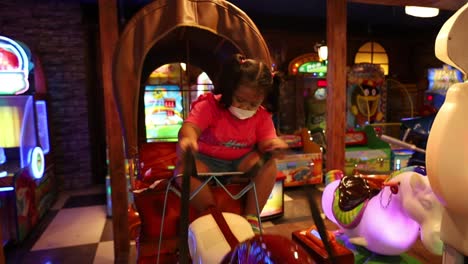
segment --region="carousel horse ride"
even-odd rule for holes
[[[172,168],[175,164],[176,159],[175,148],[175,143],[169,142],[164,143],[158,142],[157,144],[149,143],[141,146],[142,152],[140,159],[141,166],[140,170],[141,178],[137,180],[133,192],[135,206],[141,222],[136,240],[138,258],[136,262],[140,264],[149,263],[176,263],[179,256],[181,231],[179,227],[182,215],[181,206],[182,202],[181,195],[182,189],[172,182],[174,178]],[[244,207],[245,197],[240,195],[247,191],[250,182],[236,181],[223,185],[214,184],[210,186],[216,201],[216,207],[224,213],[241,215]],[[203,215],[190,207],[188,211],[189,223]]]
[[[394,172],[384,180],[368,178],[362,175],[345,176],[339,171],[329,171],[326,176],[326,186],[322,195],[322,207],[326,217],[340,227],[340,231],[346,235],[351,243],[365,247],[370,251],[381,255],[396,256],[408,251],[419,237],[427,250],[436,255],[441,255],[443,246],[440,236],[442,206],[430,187],[428,178],[426,177],[425,168],[421,166],[412,166]]]
[[[261,224],[259,204],[257,202],[257,216],[260,226],[260,233],[255,235],[250,224],[244,217],[234,213],[223,212],[217,208],[210,208],[209,213],[201,216],[191,222],[188,226],[188,233],[187,238],[190,256],[192,263],[247,263],[251,264],[270,263],[313,264],[315,262],[305,250],[291,240],[283,236],[263,234]],[[192,175],[204,176],[196,171],[195,164],[192,152],[186,153],[184,168],[192,168],[189,172],[182,175],[184,183],[190,182],[186,180]],[[259,161],[248,171],[244,173],[244,177],[250,178],[258,172],[265,163],[269,161],[272,157],[272,153],[266,153],[261,156]],[[231,194],[225,189],[233,199],[237,199],[243,196],[248,190],[252,190],[256,196],[255,183],[251,180],[249,184],[235,196]],[[205,183],[207,183],[213,180],[224,189],[223,183],[218,179],[221,175],[207,173]],[[186,185],[181,198],[183,200],[189,200],[196,194],[198,189],[187,195],[189,189]],[[237,173],[232,173],[227,172],[221,174],[232,175]],[[179,238],[184,242],[185,237]],[[181,229],[186,229],[183,225]]]
[[[184,174],[158,180],[149,186],[134,191],[135,197],[135,203],[142,219],[142,225],[138,243],[139,250],[138,263],[202,263],[315,263],[304,249],[285,237],[274,235],[254,234],[250,224],[241,214],[243,204],[240,200],[247,191],[251,190],[256,191],[253,181],[232,189],[233,183],[225,185],[220,178],[239,174],[226,172],[222,175],[210,173],[197,174],[192,155],[188,152],[184,161],[186,170]],[[218,205],[204,214],[197,213],[187,205],[189,200],[195,196],[198,189],[190,193],[187,179],[192,175],[205,178],[205,185],[213,181],[216,185],[208,185],[212,188]],[[251,171],[245,173],[252,174],[269,158],[264,155]],[[177,177],[183,177],[183,183],[180,189],[172,182]],[[151,172],[146,171],[147,178]],[[148,248],[141,248],[146,244]],[[231,198],[229,202],[226,198]],[[188,250],[183,249],[188,246]]]

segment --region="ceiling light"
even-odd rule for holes
[[[317,43],[314,45],[314,49],[316,53],[317,51],[320,60],[322,61],[327,60],[328,54],[328,47],[323,43]],[[298,65],[297,67],[299,67]]]
[[[326,46],[320,46],[318,50],[318,54],[320,59],[323,60],[327,60],[328,54],[328,47]]]
[[[405,13],[412,16],[419,17],[427,18],[430,17],[434,17],[438,15],[439,13],[439,9],[437,8],[424,7],[416,6],[405,6]]]

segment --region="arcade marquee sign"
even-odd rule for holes
[[[4,36],[0,36],[0,95],[16,95],[21,94],[28,90],[29,86],[28,75],[30,70],[29,67],[29,60],[25,49],[17,42]]]

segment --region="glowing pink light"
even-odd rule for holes
[[[382,191],[382,203],[380,200],[380,194],[374,197],[370,200],[358,226],[352,229],[341,228],[350,238],[357,237],[364,237],[367,242],[367,248],[371,251],[379,254],[388,255],[398,255],[408,250],[416,240],[419,234],[419,224],[409,217],[402,208],[399,195],[392,194],[388,187]],[[337,180],[327,185],[322,194],[322,207],[327,218],[339,225],[333,213],[332,208],[335,190],[339,184]],[[390,196],[392,201],[388,202]]]

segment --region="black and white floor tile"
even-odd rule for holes
[[[106,197],[104,186],[97,186],[84,191],[62,192],[56,202],[34,230],[21,244],[7,246],[4,250],[7,264],[107,264],[114,263],[114,252],[112,228],[112,220],[106,215]],[[301,188],[294,188],[285,190],[284,203],[284,216],[263,223],[264,229],[274,229],[275,225],[280,225],[302,221],[310,220],[310,210]],[[130,263],[136,263],[136,254],[135,243],[131,241]]]

